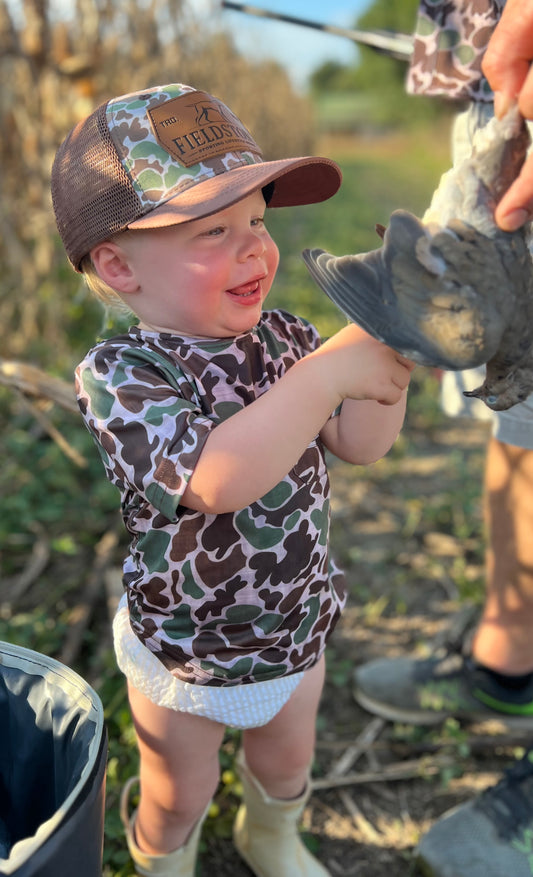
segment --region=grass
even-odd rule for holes
[[[0,638],[52,655],[58,655],[71,620],[75,591],[83,586],[94,547],[104,531],[118,520],[116,491],[106,484],[97,453],[74,414],[56,413],[57,424],[69,442],[88,458],[88,468],[78,471],[53,442],[36,429],[32,416],[6,391],[0,392],[0,418],[3,424],[0,447],[5,464],[0,476],[0,489],[4,497],[1,523],[3,574],[8,577],[19,574],[38,532],[45,532],[52,552],[47,568],[33,590],[28,604],[11,611],[5,604],[0,617]],[[325,337],[344,325],[345,319],[312,282],[300,256],[302,248],[317,246],[337,254],[362,252],[380,245],[374,229],[376,223],[387,224],[391,211],[401,207],[420,215],[448,160],[447,132],[433,130],[372,140],[325,141],[322,152],[338,159],[345,177],[341,191],[324,205],[269,212],[268,225],[281,250],[281,269],[268,305],[285,308],[313,321]],[[118,815],[118,798],[123,782],[137,770],[137,759],[124,682],[109,648],[102,649],[95,630],[88,631],[77,669],[93,683],[104,704],[109,737],[109,756],[104,864],[104,877],[128,877],[132,872]],[[223,778],[212,817],[207,823],[207,836],[227,835],[240,795],[232,768],[239,735],[229,733],[220,754]],[[413,416],[431,429],[436,422],[434,386],[421,377],[413,394]],[[464,516],[442,506],[428,511],[436,516],[447,515],[447,526],[458,529],[465,526]],[[333,684],[345,685],[346,665],[330,663]],[[415,495],[410,499],[413,528],[422,512]],[[395,459],[410,451],[405,444],[390,456],[388,473],[394,472]]]

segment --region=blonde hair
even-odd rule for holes
[[[116,292],[104,281],[100,278],[89,254],[82,259],[80,265],[80,269],[84,277],[85,282],[92,293],[107,306],[120,308],[125,307],[124,304]]]
[[[89,289],[106,307],[125,313],[131,313],[131,309],[127,306],[119,294],[100,277],[89,253],[81,259],[80,268]],[[129,230],[125,230],[110,238],[111,241],[118,241],[125,236],[130,236],[135,233]]]

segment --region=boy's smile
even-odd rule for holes
[[[273,282],[279,259],[278,249],[264,225],[265,204],[262,192],[258,191],[224,210],[205,218],[166,228],[131,232],[117,240],[124,253],[135,281],[132,291],[123,296],[140,320],[141,328],[196,337],[230,337],[249,330],[258,322],[264,302]]]
[[[264,278],[264,275],[254,280],[232,289],[228,289],[227,292],[238,299],[242,300],[242,304],[250,306],[254,304],[257,298],[261,296],[261,283]]]

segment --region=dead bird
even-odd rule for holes
[[[304,250],[303,257],[314,280],[342,311],[368,333],[419,364],[450,370],[463,370],[486,364],[486,378],[481,387],[467,394],[481,398],[493,410],[504,410],[525,399],[533,389],[533,264],[528,247],[529,232],[524,228],[512,233],[501,231],[494,222],[494,208],[522,167],[530,140],[527,128],[516,107],[501,120],[494,118],[475,134],[471,156],[444,174],[422,221],[404,210],[393,211],[388,228],[376,227],[383,239],[382,247],[367,253],[337,257],[319,249]]]

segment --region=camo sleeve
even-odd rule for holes
[[[504,6],[505,0],[420,0],[414,36],[414,49],[408,73],[406,86],[408,93],[429,96],[440,96],[453,100],[474,100],[489,103],[493,98],[491,89],[481,70],[481,62],[484,52]]]
[[[203,413],[194,397],[188,377],[174,364],[170,364],[146,350],[142,352],[117,338],[93,349],[75,371],[78,403],[86,425],[96,440],[109,480],[118,487],[124,498],[131,492],[139,495],[170,520],[175,520],[180,500],[214,422]]]

